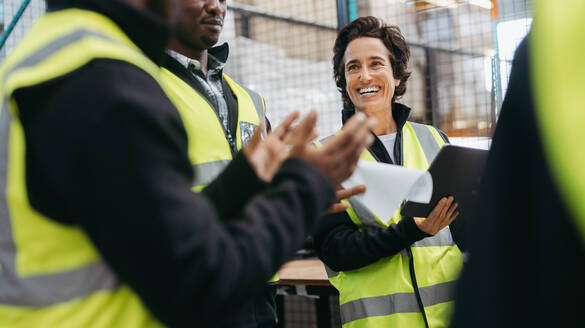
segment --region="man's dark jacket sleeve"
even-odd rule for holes
[[[255,195],[265,190],[270,185],[259,178],[241,150],[236,155],[230,165],[207,186],[203,189],[201,193],[208,197],[217,211],[218,217],[224,220],[232,219],[236,217],[249,200]]]
[[[212,326],[218,317],[260,292],[268,279],[302,242],[311,224],[334,200],[334,193],[327,179],[312,166],[300,160],[292,159],[286,161],[266,191],[254,197],[228,223],[218,220],[217,210],[205,196],[192,192],[193,170],[187,155],[187,138],[178,113],[154,80],[144,72],[128,63],[109,60],[97,60],[61,79],[19,91],[16,96],[26,137],[27,186],[31,204],[38,211],[65,224],[78,226],[85,230],[105,260],[122,281],[133,288],[152,312],[164,323],[171,326]]]

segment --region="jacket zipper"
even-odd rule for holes
[[[425,328],[429,328],[428,320],[426,314],[420,293],[420,292],[416,278],[413,255],[410,245],[406,249],[407,255],[409,259],[409,270],[414,291],[418,306],[419,306],[425,324]],[[403,129],[403,125],[397,130],[397,137],[395,142],[393,151],[395,156],[395,163],[391,163],[393,162],[390,156],[386,156],[389,158],[391,164],[395,164],[397,165],[404,166],[403,159],[403,135],[402,131]],[[373,154],[375,153],[373,149],[374,145],[371,146],[372,149],[367,149]],[[382,151],[387,153],[387,152],[384,146],[382,146]],[[379,161],[380,161],[379,157],[375,155],[373,156]]]
[[[410,245],[406,248],[409,261],[409,269],[414,291],[416,299],[422,315],[426,328],[429,328],[428,320],[426,314],[424,306],[418,285],[414,265],[414,259],[412,251]],[[394,152],[396,159],[400,166],[403,166],[403,139],[402,128],[397,135],[397,139],[395,145]],[[397,157],[398,154],[401,157]]]
[[[410,246],[406,248],[409,260],[409,269],[411,277],[411,282],[412,282],[417,302],[421,311],[425,325],[426,328],[429,328],[428,320],[426,314],[424,306],[417,283],[415,271],[414,264],[413,254]]]

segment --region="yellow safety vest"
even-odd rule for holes
[[[188,138],[188,151],[190,159],[195,168],[196,175],[194,185],[195,189],[199,191],[216,177],[229,163],[232,159],[232,153],[221,123],[213,109],[203,97],[196,92],[193,88],[167,69],[162,68],[161,80],[167,87],[166,91],[173,98],[183,121]],[[255,129],[264,118],[265,109],[263,100],[259,95],[241,86],[224,74],[225,79],[237,98],[238,104],[238,120],[236,134],[236,147],[239,151],[250,139]]]
[[[214,110],[203,97],[196,92],[193,88],[167,69],[162,68],[161,80],[166,87],[166,91],[173,100],[181,116],[188,138],[188,154],[196,174],[194,184],[194,190],[199,191],[219,175],[232,159],[232,153],[219,118]],[[247,144],[255,129],[264,118],[265,108],[263,99],[256,93],[246,89],[224,74],[225,79],[237,98],[238,104],[238,120],[236,134],[236,144],[238,151]],[[276,274],[269,282],[273,283],[278,282],[279,278]]]
[[[29,203],[26,186],[25,165],[25,142],[23,128],[19,116],[19,109],[13,97],[14,92],[19,89],[36,85],[58,78],[76,70],[96,58],[109,58],[125,61],[139,67],[157,80],[161,69],[148,59],[114,22],[102,15],[94,12],[76,9],[68,9],[42,15],[26,36],[0,68],[0,90],[2,98],[0,117],[0,211],[0,327],[156,327],[161,325],[151,314],[134,291],[120,282],[107,266],[83,230],[75,226],[61,224],[36,211]]]
[[[424,320],[416,296],[409,266],[410,259],[407,248],[396,255],[381,259],[374,263],[358,269],[340,272],[327,269],[331,284],[339,291],[341,320],[344,328],[379,327],[425,327]],[[422,239],[409,247],[414,264],[416,280],[429,326],[433,328],[448,326],[453,307],[454,293],[454,286],[462,266],[462,255],[452,238],[448,226],[434,236]],[[403,151],[403,163],[405,167],[422,170],[426,170],[444,143],[438,131],[433,127],[407,121],[402,129]],[[396,211],[391,220],[385,224],[353,197],[349,201],[351,206],[347,211],[351,219],[360,229],[367,225],[385,227],[396,224],[401,220],[400,209]],[[373,156],[366,149],[361,156],[361,160],[376,161]]]
[[[585,139],[585,114],[584,105],[585,65],[583,65],[583,54],[585,50],[584,16],[585,10],[585,2],[581,0],[571,0],[563,1],[562,5],[553,1],[541,1],[536,2],[537,15],[532,28],[530,44],[533,49],[530,62],[533,73],[536,114],[539,127],[542,133],[544,152],[551,170],[554,181],[558,185],[561,197],[565,202],[577,229],[585,243],[585,203],[582,198],[585,193],[585,171],[582,166],[585,156],[585,148],[582,144]]]

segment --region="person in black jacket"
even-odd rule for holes
[[[256,293],[300,244],[310,226],[335,200],[334,186],[350,175],[363,147],[372,141],[367,132],[372,122],[363,116],[355,119],[346,132],[320,151],[309,146],[313,137],[316,114],[310,115],[295,128],[274,129],[280,135],[274,143],[258,142],[248,154],[239,153],[229,167],[213,184],[216,193],[198,194],[191,191],[194,174],[187,152],[187,136],[178,112],[155,79],[139,67],[124,60],[97,57],[67,75],[14,91],[13,103],[18,106],[26,152],[26,194],[32,208],[49,219],[66,226],[80,227],[122,284],[129,285],[152,314],[164,324],[175,327],[190,326],[213,326],[227,309],[246,301]],[[48,0],[48,12],[79,8],[104,15],[116,23],[148,59],[160,65],[170,32],[161,18],[167,18],[166,3],[159,1]],[[272,165],[274,148],[285,150],[292,146],[287,158],[275,171],[271,183],[258,193],[256,171]],[[235,186],[241,189],[231,200],[233,206],[240,209],[226,223],[218,219],[221,191]],[[7,267],[3,265],[0,275],[0,286],[13,286]],[[1,248],[0,257],[12,250]],[[0,240],[0,247],[7,247],[6,240]],[[8,118],[6,108],[2,110],[4,120]],[[2,135],[8,131],[3,124]],[[0,220],[12,220],[3,216]]]
[[[441,199],[427,218],[418,218],[394,216],[387,226],[374,222],[365,222],[366,217],[372,217],[376,213],[360,213],[350,198],[353,210],[328,216],[318,224],[314,232],[314,246],[317,254],[330,269],[337,272],[329,272],[332,283],[340,292],[342,324],[361,319],[364,326],[392,325],[392,316],[405,316],[414,325],[420,322],[428,325],[424,307],[441,303],[446,307],[452,299],[450,295],[461,264],[461,255],[453,241],[448,226],[457,216],[457,204],[451,197]],[[442,145],[448,141],[445,135],[433,127],[406,121],[411,111],[408,107],[395,101],[406,92],[406,84],[410,74],[407,69],[410,52],[407,44],[398,27],[385,24],[372,16],[359,18],[344,27],[338,34],[334,48],[334,76],[345,106],[342,112],[343,123],[356,113],[364,113],[369,117],[376,117],[378,123],[373,131],[377,138],[364,155],[380,162],[425,170]],[[364,293],[356,292],[363,283],[384,284],[374,278],[384,275],[377,270],[388,270],[388,280],[396,279],[400,287],[375,296],[392,298],[401,293],[418,300],[418,306],[396,305],[396,312],[381,304],[374,304],[374,295],[366,293],[375,287],[363,288]],[[425,281],[427,290],[433,289],[432,294],[442,296],[431,299],[421,298],[415,275],[419,270],[428,273],[432,271],[432,277]],[[445,321],[446,310],[437,312],[431,319]],[[412,312],[421,312],[423,320],[413,319]],[[435,252],[425,251],[431,243],[434,247]],[[410,267],[411,272],[403,272],[404,267]],[[380,286],[380,291],[387,288]]]
[[[480,187],[478,204],[468,225],[469,259],[464,268],[457,288],[456,305],[452,327],[585,327],[585,317],[583,311],[585,288],[585,240],[579,230],[577,222],[585,219],[572,209],[568,194],[559,180],[558,167],[551,165],[553,153],[561,161],[568,161],[569,154],[551,151],[550,135],[544,133],[543,125],[550,124],[559,130],[567,127],[556,121],[541,122],[538,106],[546,106],[538,101],[546,97],[555,97],[551,109],[556,117],[561,110],[558,95],[547,88],[545,96],[536,94],[537,77],[549,79],[545,84],[556,84],[570,91],[560,96],[572,96],[574,101],[583,103],[583,76],[578,73],[580,78],[560,80],[552,76],[537,76],[537,65],[565,66],[573,72],[583,72],[583,61],[551,64],[549,60],[538,61],[536,42],[544,43],[548,47],[559,47],[547,54],[550,60],[560,60],[554,53],[582,47],[582,42],[576,41],[575,35],[582,34],[584,21],[579,15],[573,16],[574,8],[570,6],[554,11],[566,12],[563,24],[554,18],[539,17],[542,21],[535,19],[534,24],[542,24],[540,32],[552,25],[570,27],[559,29],[575,33],[564,35],[553,33],[548,36],[565,38],[580,46],[552,45],[541,35],[535,34],[535,27],[516,49],[507,91],[500,113]],[[561,109],[572,121],[582,117],[583,105]],[[574,146],[563,144],[569,149],[583,147],[582,140],[574,139]],[[580,169],[567,174],[577,179],[583,175],[583,165]],[[582,52],[575,52],[568,58],[579,58]],[[553,14],[549,11],[541,12],[546,15]]]
[[[345,212],[330,215],[319,223],[314,234],[314,243],[317,253],[330,268],[338,271],[355,269],[371,263],[383,257],[389,256],[398,252],[416,241],[426,237],[435,231],[428,230],[417,224],[413,218],[403,218],[400,224],[383,229],[370,227],[360,231]],[[378,124],[374,131],[376,135],[395,133],[395,141],[389,149],[377,136],[369,150],[376,159],[381,162],[401,165],[403,161],[402,140],[401,131],[410,114],[410,108],[394,101],[406,92],[406,83],[410,75],[406,70],[409,56],[408,46],[397,29],[396,43],[403,48],[395,47],[385,65],[390,66],[390,71],[393,77],[391,82],[395,85],[389,93],[391,108],[388,112],[389,123],[384,124],[383,120],[378,120]],[[343,41],[338,37],[334,62],[334,72],[338,86],[342,94],[345,106],[342,112],[342,121],[344,125],[356,112],[354,100],[346,89],[346,83],[345,71],[354,69],[344,58],[346,49],[351,41],[359,38],[359,34]],[[360,21],[377,20],[375,17],[359,18]],[[448,143],[447,137],[443,132],[439,131],[442,138]],[[391,58],[401,58],[402,62],[394,62]],[[371,23],[376,27],[370,29],[377,30],[378,21]],[[357,101],[359,91],[352,91]],[[441,228],[447,225],[451,220],[442,223]],[[358,20],[354,25],[360,24]],[[355,49],[365,49],[356,47]]]

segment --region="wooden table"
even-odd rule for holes
[[[287,262],[280,269],[279,271],[280,285],[296,285],[327,286],[331,286],[328,279],[324,264],[319,259],[304,259],[302,260],[295,260]]]
[[[323,263],[317,259],[304,259],[290,261],[284,264],[280,269],[278,273],[280,278],[279,285],[279,297],[277,297],[277,307],[282,310],[278,311],[280,327],[285,327],[285,314],[284,295],[297,295],[309,297],[316,300],[314,301],[317,323],[317,327],[322,327],[327,328],[331,327],[330,296],[338,295],[337,291],[330,283]]]

